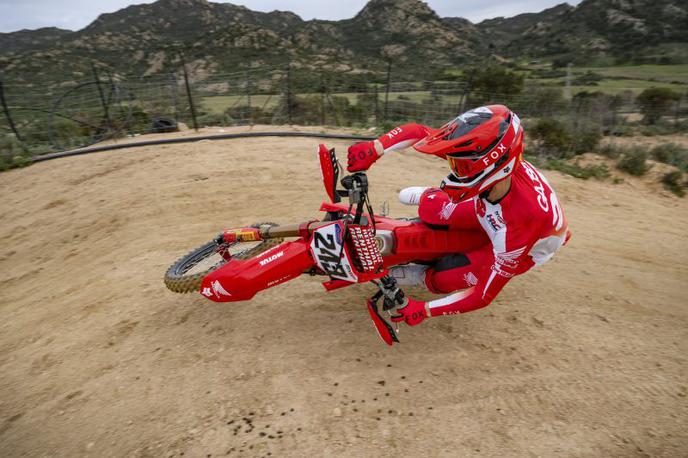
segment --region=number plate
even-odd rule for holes
[[[319,228],[314,231],[310,246],[313,256],[319,268],[323,270],[326,274],[333,278],[353,282],[357,282],[358,277],[352,268],[352,266],[347,248],[342,249],[343,223],[339,222],[335,222],[331,224]],[[341,262],[338,256],[341,251],[342,255]]]

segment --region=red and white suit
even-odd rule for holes
[[[554,190],[543,175],[533,166],[524,160],[519,162],[512,173],[509,192],[497,202],[491,202],[481,195],[459,203],[452,203],[446,193],[436,188],[427,189],[420,198],[419,213],[421,220],[431,225],[448,226],[449,230],[456,230],[458,238],[463,230],[484,230],[491,242],[473,252],[450,254],[425,271],[424,282],[430,291],[450,295],[426,303],[426,312],[431,316],[468,312],[488,305],[512,278],[548,261],[569,237],[567,222]],[[394,129],[374,142],[374,148],[379,155],[411,146],[428,135],[430,128],[416,124],[407,124]]]

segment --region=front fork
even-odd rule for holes
[[[386,312],[390,318],[395,317],[391,312],[404,307],[408,304],[408,298],[406,298],[404,292],[399,288],[395,279],[388,274],[379,280],[372,280],[380,290],[367,301],[367,305],[369,313],[379,335],[384,342],[391,346],[395,342],[399,342],[397,334],[400,330],[397,322],[394,327],[383,316],[381,312]],[[380,310],[379,301],[382,297],[383,300],[382,305],[382,310]]]

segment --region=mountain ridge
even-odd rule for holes
[[[441,17],[424,2],[417,0],[371,0],[352,18],[337,21],[305,20],[289,11],[257,12],[243,6],[199,0],[159,0],[153,3],[128,6],[118,11],[102,14],[89,25],[77,31],[49,28],[0,34],[0,77],[14,81],[25,81],[62,75],[65,80],[78,79],[89,71],[91,63],[118,73],[153,75],[179,70],[181,49],[200,76],[258,67],[279,67],[291,62],[296,68],[311,70],[327,68],[337,72],[381,72],[389,59],[403,73],[411,77],[431,78],[447,67],[460,67],[478,62],[493,54],[502,60],[541,58],[550,60],[599,62],[638,58],[673,59],[672,44],[688,42],[688,31],[681,25],[688,16],[687,7],[672,0],[583,0],[577,7],[563,3],[536,13],[525,13],[508,18],[492,18],[475,24],[461,17]]]

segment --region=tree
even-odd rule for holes
[[[505,68],[494,65],[481,69],[477,69],[474,74],[472,88],[473,96],[471,97],[472,101],[479,101],[480,103],[493,102],[498,102],[505,103],[513,97],[518,95],[523,91],[524,83],[524,76],[511,71]]]
[[[639,107],[642,114],[644,123],[651,125],[655,124],[662,116],[668,112],[673,102],[679,100],[680,95],[668,88],[660,88],[652,87],[641,92],[636,99],[636,102]]]

